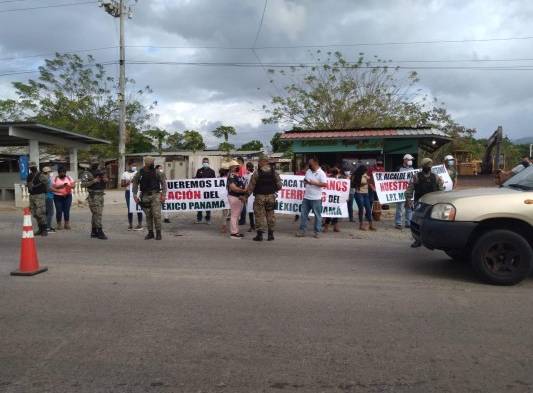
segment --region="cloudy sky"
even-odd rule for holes
[[[136,5],[133,19],[126,21],[127,61],[195,63],[259,62],[250,48],[254,45],[261,62],[316,62],[312,46],[320,46],[322,50],[340,50],[349,59],[355,59],[360,51],[368,57],[376,55],[408,69],[417,69],[421,79],[420,88],[446,105],[460,123],[477,129],[480,136],[488,136],[500,124],[511,139],[533,136],[533,3],[529,1],[449,0],[268,0],[260,35],[256,38],[265,2],[260,0],[140,0]],[[134,78],[139,86],[149,85],[154,89],[153,99],[158,101],[159,125],[171,131],[200,130],[211,147],[218,143],[208,132],[220,124],[235,125],[239,134],[232,142],[239,144],[255,138],[267,142],[278,127],[261,125],[262,107],[285,82],[280,78],[274,87],[262,67],[228,67],[204,65],[150,64],[129,64],[127,70],[128,76]],[[71,51],[118,46],[118,21],[107,14],[93,2],[78,0],[2,0],[0,4],[0,74],[38,68],[44,57],[28,57],[55,51]],[[32,75],[0,75],[0,92],[4,98],[13,95],[10,82]],[[117,60],[119,50],[112,48],[91,51],[99,62]],[[8,10],[48,6],[63,5],[59,7],[12,11]],[[108,66],[108,71],[116,76],[117,66]]]

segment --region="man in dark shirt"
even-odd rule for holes
[[[207,157],[202,159],[202,167],[198,169],[195,178],[216,178],[215,172],[209,165],[209,160]],[[205,211],[205,221],[208,225],[210,223],[211,215],[211,211]],[[201,223],[202,221],[203,212],[198,210],[197,215],[197,223]]]

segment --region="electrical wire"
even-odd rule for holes
[[[0,10],[0,13],[5,13],[21,11],[25,11],[43,9],[53,8],[66,7],[82,5],[91,4],[98,4],[94,1],[84,1],[86,2],[68,3],[57,4],[51,5],[41,6],[22,8],[10,9],[4,10]]]

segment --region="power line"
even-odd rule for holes
[[[249,62],[193,62],[161,61],[131,60],[126,63],[133,65],[166,65],[189,66],[203,66],[226,67],[251,68],[263,67],[278,68],[315,68],[326,65],[333,67],[329,64],[309,63],[267,63],[259,62],[255,63]],[[533,65],[515,66],[492,66],[488,67],[474,66],[421,66],[405,67],[393,65],[381,65],[377,66],[365,65],[359,65],[356,63],[347,63],[346,65],[336,67],[338,68],[351,69],[355,68],[362,69],[387,69],[410,70],[501,70],[506,71],[533,70]]]
[[[256,45],[260,35],[262,27],[265,14],[268,2],[268,0],[265,0],[263,9],[260,21],[256,34],[252,47],[253,48],[255,48]]]
[[[35,55],[19,56],[0,58],[0,61],[7,61],[25,59],[42,57],[55,55],[56,53],[65,54],[75,54],[80,53],[93,52],[102,50],[117,49],[119,46],[110,46],[104,47],[87,49],[83,49],[72,51],[63,52],[61,51],[57,51],[46,53],[37,54]]]
[[[374,46],[414,45],[441,44],[460,43],[483,42],[514,41],[512,40],[529,40],[533,39],[533,36],[522,36],[518,37],[505,37],[497,38],[475,39],[447,40],[412,41],[369,42],[349,43],[338,43],[298,45],[277,45],[248,47],[244,46],[216,46],[212,45],[200,46],[168,46],[146,45],[132,45],[127,47],[134,48],[163,49],[209,49],[232,50],[249,50],[254,49],[258,50],[275,49],[289,49],[341,47]]]
[[[66,3],[51,5],[41,6],[22,8],[4,10],[0,10],[0,13],[5,13],[21,11],[25,11],[41,9],[55,8],[64,7],[76,6],[81,5],[92,4],[96,4],[95,1],[87,1],[83,2],[71,3]]]

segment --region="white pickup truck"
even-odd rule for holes
[[[527,278],[533,270],[533,164],[509,179],[500,188],[484,188],[445,192],[430,193],[422,197],[415,208],[411,225],[412,235],[428,248],[442,250],[455,260],[468,261],[483,280],[492,284],[513,285]]]

